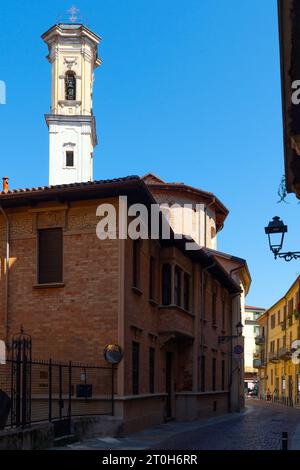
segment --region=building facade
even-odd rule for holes
[[[299,85],[300,69],[300,63],[299,58],[300,50],[300,46],[298,38],[300,33],[300,6],[298,0],[278,0],[279,36],[280,54],[282,101],[283,123],[285,182],[286,193],[295,193],[297,198],[300,198],[300,105],[300,89]]]
[[[241,288],[222,265],[212,250],[203,248],[196,251],[186,251],[184,240],[120,240],[113,237],[100,241],[96,234],[98,220],[96,209],[103,202],[110,203],[119,211],[117,194],[126,195],[133,203],[138,201],[148,205],[154,201],[145,183],[138,176],[123,179],[85,184],[40,188],[24,191],[9,191],[0,195],[1,272],[0,285],[1,310],[0,333],[9,348],[12,335],[18,332],[21,324],[32,337],[33,353],[35,357],[101,363],[104,347],[110,343],[119,343],[124,351],[124,358],[118,369],[117,392],[117,413],[123,418],[125,429],[136,429],[168,418],[189,419],[239,409],[243,406],[241,394],[242,368],[237,370],[232,352],[234,345],[243,338],[220,343],[220,336],[236,335],[236,326],[241,317]],[[240,262],[240,270],[245,269],[246,262]]]
[[[259,331],[260,331],[258,319],[266,310],[258,307],[249,306],[245,306],[245,308],[242,317],[242,322],[244,326],[244,330],[243,331],[245,348],[244,353],[244,370],[245,374],[244,378],[245,392],[247,392],[254,389],[258,381],[257,370],[254,366],[254,360],[259,358],[258,344],[260,340],[259,337]]]
[[[271,398],[287,404],[292,404],[299,403],[300,393],[300,373],[297,340],[299,339],[300,327],[300,310],[299,299],[300,277],[298,277],[284,296],[280,299],[259,318],[260,332],[259,339],[260,347],[259,358],[257,358],[254,364],[258,368],[259,374],[259,391],[261,398]]]

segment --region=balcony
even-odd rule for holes
[[[253,359],[253,367],[254,369],[258,369],[262,366],[262,362],[261,359]]]
[[[168,306],[159,306],[159,324],[158,331],[160,335],[170,335],[176,338],[189,339],[194,339],[194,315],[188,312],[182,308],[174,305]]]
[[[284,320],[280,323],[282,331],[285,331],[286,329],[286,320]]]
[[[257,346],[265,344],[265,337],[263,336],[256,336],[255,339],[255,343]]]
[[[259,359],[254,359],[253,362],[253,368],[256,369],[260,369],[266,367],[266,361],[264,358],[263,360]]]
[[[280,348],[279,353],[279,357],[284,360],[288,360],[291,359],[292,353],[290,349],[289,348],[283,347],[284,348]]]
[[[269,355],[269,361],[273,363],[278,363],[280,360],[277,352],[270,352]]]

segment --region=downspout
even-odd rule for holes
[[[8,327],[8,306],[9,284],[9,268],[10,246],[10,232],[9,219],[2,206],[0,204],[0,211],[3,215],[6,223],[6,252],[5,271],[6,269],[5,275],[6,273],[5,280],[5,314],[4,321],[5,325],[6,343],[8,343],[8,332],[9,334]]]
[[[233,366],[233,341],[232,334],[233,336],[232,325],[233,320],[232,317],[232,313],[233,309],[232,307],[232,303],[231,304],[231,314],[230,323],[231,327],[230,350],[230,378],[229,387],[228,404],[229,412],[233,411],[232,410],[231,401],[232,390],[231,392],[233,381],[233,371],[234,373]],[[239,292],[238,294],[234,294],[230,296],[232,302],[234,298],[241,295],[240,294]],[[240,410],[240,393],[238,393],[238,402],[239,412]],[[238,383],[240,380],[240,378],[238,374]]]
[[[230,411],[232,410],[231,401],[233,378],[233,371],[234,373],[233,366],[233,340],[231,336],[230,345],[230,360],[231,370],[230,377],[229,398],[229,405]],[[240,368],[238,365],[238,406],[240,412]],[[238,271],[242,268],[239,265],[238,267],[231,269],[229,274],[232,279],[232,274],[236,271]],[[231,335],[233,334],[232,327],[233,319],[231,314]],[[232,301],[235,297],[240,296],[241,295],[239,294],[241,293],[231,296]],[[231,308],[231,313],[233,310],[233,308]]]

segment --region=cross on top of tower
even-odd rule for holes
[[[70,13],[70,15],[69,20],[73,23],[75,23],[77,21],[78,17],[75,15],[80,11],[77,7],[76,9],[76,6],[72,5],[70,9],[69,8],[68,13]]]

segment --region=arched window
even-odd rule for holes
[[[76,100],[76,80],[75,73],[71,71],[69,71],[66,73],[65,80],[65,92],[66,100]]]

